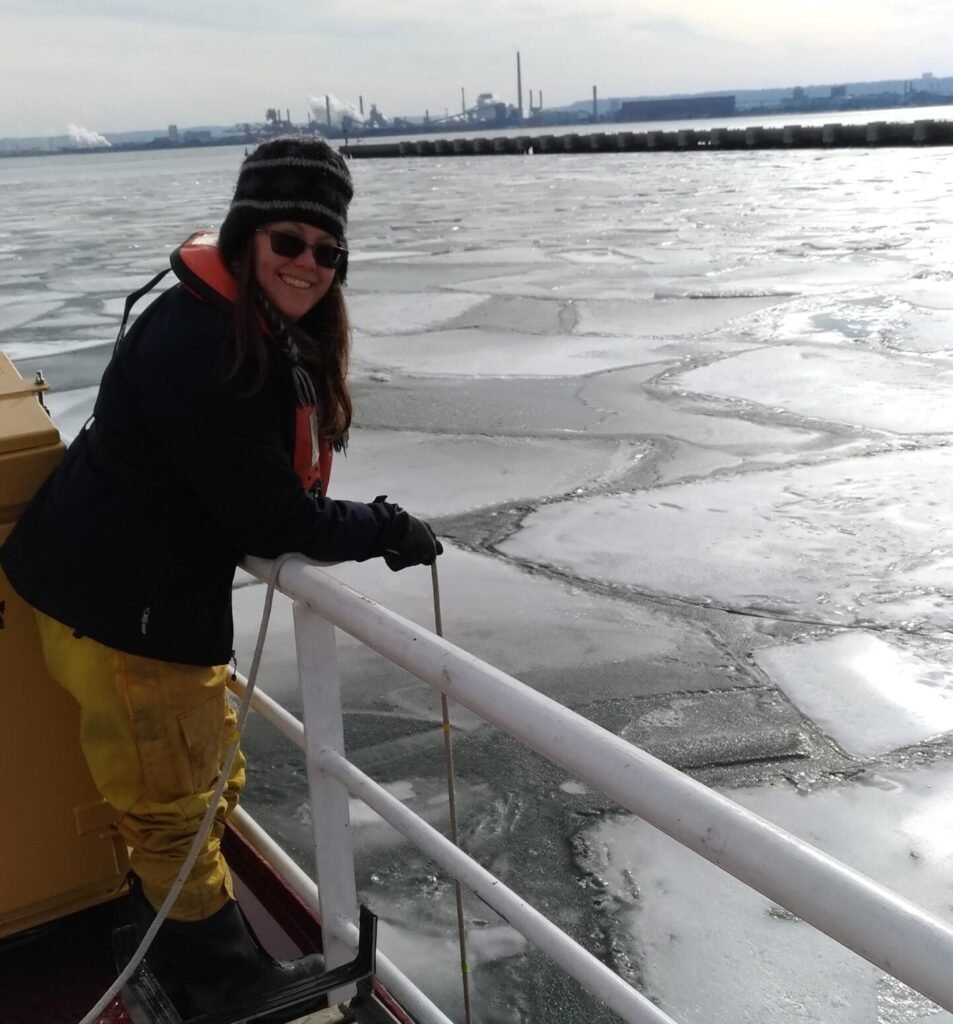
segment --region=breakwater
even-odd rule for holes
[[[801,126],[660,130],[577,133],[437,139],[404,140],[388,143],[366,142],[348,143],[340,148],[341,153],[352,158],[388,158],[422,156],[456,156],[647,151],[744,150],[953,145],[953,120],[920,120],[912,122],[875,122],[864,124],[832,124]]]

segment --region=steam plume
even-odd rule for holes
[[[363,124],[365,120],[361,115],[357,107],[332,95],[327,100],[323,97],[308,96],[308,104],[314,120],[321,124],[327,124],[327,110],[329,101],[331,116],[331,125],[341,127],[343,117],[350,117],[354,124]]]
[[[103,135],[85,128],[71,123],[67,125],[67,131],[72,145],[78,148],[92,148],[111,147],[109,142]]]

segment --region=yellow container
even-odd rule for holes
[[[18,597],[0,569],[0,830],[0,939],[118,895],[127,867],[125,847],[112,825],[113,812],[96,791],[79,747],[79,717],[77,704],[46,673],[33,611]],[[0,544],[6,539],[27,503],[61,458],[64,448],[57,431],[38,399],[39,386],[24,381],[5,355],[0,352]]]

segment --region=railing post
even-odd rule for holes
[[[348,925],[357,923],[357,903],[352,836],[349,815],[349,795],[343,786],[319,767],[318,760],[322,751],[332,750],[344,755],[343,721],[334,627],[303,604],[294,602],[294,622],[299,676],[302,698],[308,777],[325,960],[330,969],[352,960],[357,948],[348,937]],[[350,986],[329,993],[329,1003],[333,1005],[351,997],[357,990]]]

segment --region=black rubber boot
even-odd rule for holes
[[[262,998],[290,985],[315,977],[325,970],[321,955],[310,954],[294,961],[277,961],[262,948],[236,902],[232,900],[210,917],[193,923],[165,919],[146,955],[148,965],[184,1021],[213,1011],[222,1015],[234,1004],[237,1019],[244,1019],[243,1013]],[[130,889],[140,941],[156,915],[143,893],[138,878],[130,876]]]

